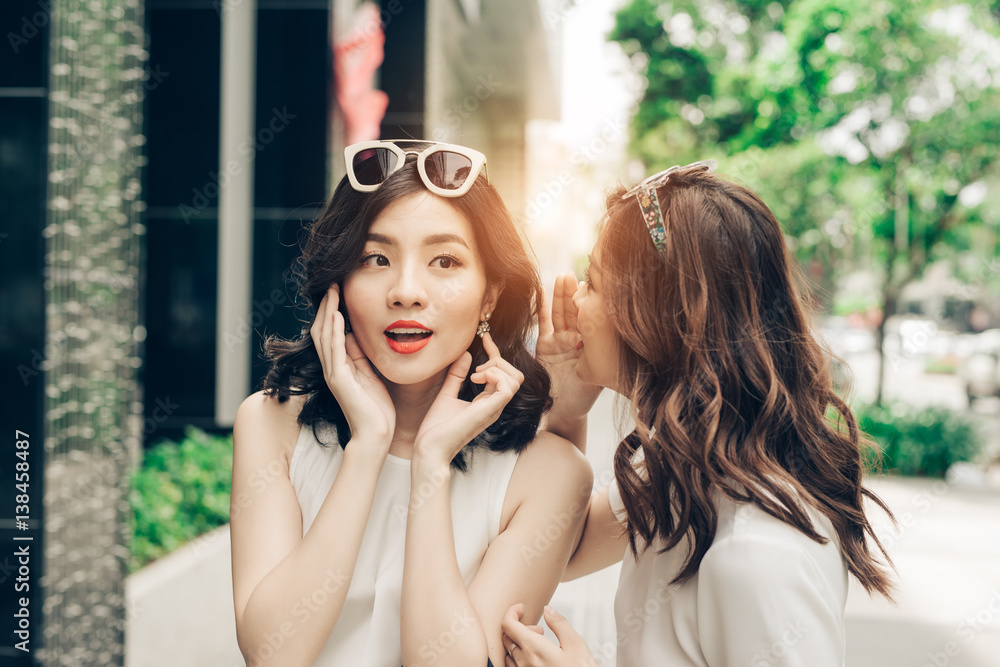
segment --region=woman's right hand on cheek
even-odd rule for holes
[[[582,339],[577,324],[578,309],[572,298],[578,288],[575,275],[571,273],[559,275],[556,279],[551,300],[546,299],[541,310],[539,325],[539,334],[536,346],[536,357],[549,372],[553,405],[548,417],[571,420],[581,419],[587,415],[602,390],[601,386],[583,382],[577,377],[576,370],[580,355],[578,344]]]
[[[333,284],[321,301],[310,333],[320,359],[326,382],[341,408],[348,422],[353,439],[361,438],[384,445],[387,451],[394,431],[395,421],[395,410],[391,399],[384,385],[358,344],[353,333],[345,334],[345,323],[343,314],[339,312],[339,285]]]

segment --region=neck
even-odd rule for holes
[[[389,452],[395,456],[408,459],[412,458],[412,447],[419,428],[432,403],[436,398],[444,382],[447,371],[446,369],[420,383],[403,385],[396,384],[383,380],[394,405],[396,417],[394,433]]]

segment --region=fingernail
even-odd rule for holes
[[[550,606],[546,605],[544,608],[544,613],[548,615],[551,615],[556,613],[554,609]]]

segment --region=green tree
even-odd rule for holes
[[[776,212],[811,277],[830,292],[837,271],[847,266],[873,262],[881,268],[880,301],[882,316],[876,335],[881,354],[878,403],[883,399],[885,321],[896,312],[902,287],[921,276],[928,264],[963,251],[979,251],[981,265],[997,252],[994,247],[972,247],[985,216],[995,225],[995,211],[979,205],[972,194],[997,180],[1000,95],[1000,30],[996,3],[917,0],[799,0],[732,2],[725,0],[631,0],[618,13],[610,39],[619,42],[648,83],[632,125],[632,151],[652,170],[717,155],[722,171],[740,178],[762,194]]]

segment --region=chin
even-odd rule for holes
[[[421,369],[401,369],[390,365],[388,368],[375,367],[379,374],[389,383],[402,386],[418,384],[426,381],[435,375],[435,373]]]
[[[453,360],[449,361],[439,368],[437,364],[425,363],[399,363],[399,359],[375,366],[376,370],[387,382],[401,386],[421,384],[439,376],[446,372]]]
[[[583,365],[578,365],[576,371],[577,378],[583,382],[590,384],[595,385],[614,390],[613,383],[606,378],[596,378],[590,369]]]

